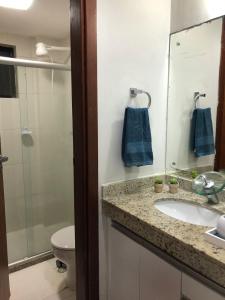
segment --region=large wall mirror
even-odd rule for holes
[[[219,18],[200,25],[171,35],[170,42],[169,86],[168,103],[167,140],[167,155],[166,168],[168,173],[175,172],[189,177],[193,177],[197,174],[211,170],[224,171],[225,167],[225,141],[223,137],[225,129],[225,114],[223,107],[225,108],[225,59],[224,55],[225,47],[222,43],[225,43],[224,18]]]

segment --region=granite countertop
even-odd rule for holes
[[[189,224],[171,217],[161,212],[153,206],[156,200],[172,198],[199,204],[205,207],[209,207],[225,215],[225,202],[221,202],[217,205],[208,205],[205,197],[202,197],[185,190],[179,189],[178,194],[172,194],[165,192],[158,194],[154,193],[153,188],[140,187],[136,189],[122,191],[119,189],[117,193],[115,188],[109,188],[109,185],[106,192],[103,191],[103,213],[135,233],[146,240],[150,242],[189,267],[225,288],[225,249],[218,248],[205,240],[204,233],[211,228],[207,227]]]

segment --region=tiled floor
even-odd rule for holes
[[[10,274],[10,283],[11,295],[10,300],[75,300],[75,293],[65,287],[65,273],[58,273],[55,264],[55,259],[52,259],[27,268]]]

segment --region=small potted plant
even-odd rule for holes
[[[157,177],[154,182],[154,191],[157,193],[161,193],[163,190],[163,180],[161,178]]]
[[[192,169],[191,174],[192,179],[195,179],[198,175],[198,171],[197,170],[193,170]]]
[[[170,193],[174,194],[178,192],[178,186],[179,186],[177,178],[171,178],[169,181],[169,189]]]

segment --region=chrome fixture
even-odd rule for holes
[[[219,203],[219,199],[217,194],[222,191],[225,186],[225,178],[221,173],[211,171],[213,172],[206,172],[201,174],[194,179],[192,186],[193,190],[198,194],[206,196],[209,204],[217,204]]]
[[[206,175],[202,174],[199,176],[199,180],[201,178],[203,181],[203,187],[205,191],[209,204],[210,203],[218,204],[219,203],[219,199],[217,195],[217,193],[215,187],[215,182],[213,180],[207,179]]]
[[[205,98],[206,96],[206,94],[204,93],[202,94],[198,92],[195,92],[194,95],[195,109],[197,108],[197,102],[201,97]]]
[[[151,95],[146,91],[135,88],[130,88],[130,97],[133,98],[137,97],[137,95],[142,94],[146,94],[148,98],[149,102],[148,103],[148,108],[150,108],[151,104]]]
[[[8,161],[8,157],[6,156],[0,155],[0,169],[2,167],[2,163],[7,162]]]

